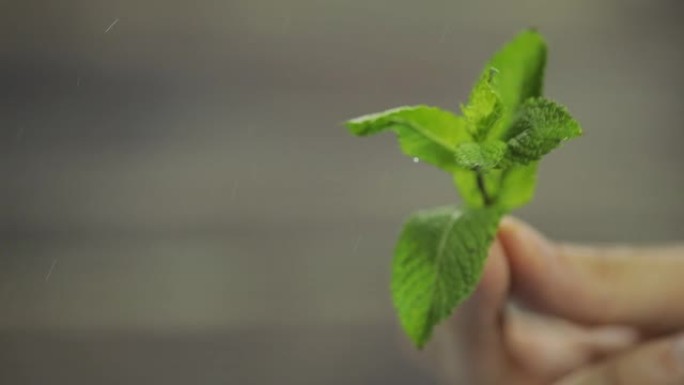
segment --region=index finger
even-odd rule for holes
[[[519,221],[508,218],[502,222],[499,237],[509,258],[514,293],[525,302],[540,310],[574,321],[589,324],[624,324],[638,327],[648,331],[659,332],[677,329],[684,325],[684,245],[665,248],[601,248],[558,245],[546,239],[529,226]]]

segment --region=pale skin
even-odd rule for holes
[[[472,297],[458,309],[454,315],[439,326],[425,350],[413,354],[446,385],[684,385],[684,246],[649,248],[603,247],[581,247],[562,244],[549,240],[527,225],[513,218],[505,218],[502,223],[496,240],[490,251],[481,282]]]

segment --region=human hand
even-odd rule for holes
[[[684,330],[684,247],[648,249],[613,248],[591,248],[561,245],[547,240],[528,226],[508,217],[502,223],[497,239],[490,252],[482,279],[474,295],[458,309],[455,315],[438,327],[426,351],[416,354],[447,384],[495,385],[684,385],[684,334],[676,334]]]

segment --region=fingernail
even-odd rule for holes
[[[639,333],[634,329],[630,327],[624,327],[612,326],[595,330],[590,336],[592,343],[600,346],[606,349],[617,349],[629,347],[638,341],[639,337]]]

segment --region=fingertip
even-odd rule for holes
[[[501,219],[500,226],[500,231],[513,228],[522,222],[518,219],[510,215],[506,215]]]
[[[480,291],[493,292],[499,292],[506,291],[508,286],[509,274],[507,263],[505,257],[503,248],[499,240],[495,239],[490,248],[483,270],[483,272],[479,287]]]
[[[555,314],[559,307],[564,307],[568,298],[568,294],[577,292],[576,284],[568,281],[573,274],[567,271],[567,266],[560,254],[558,247],[530,225],[518,219],[511,217],[505,217],[502,222],[498,237],[505,251],[505,255],[510,267],[511,277],[511,291],[516,298],[527,306],[542,311],[548,311]]]
[[[505,217],[502,221],[498,236],[510,264],[513,282],[513,285],[533,283],[543,278],[547,275],[549,268],[549,260],[554,256],[555,252],[552,243],[536,230],[529,225],[522,221],[512,217]]]
[[[502,219],[500,223],[500,229],[499,227],[500,232],[508,232],[506,231],[514,232],[522,228],[523,229],[530,226],[527,223],[520,219],[516,217],[509,215],[505,215]]]
[[[478,312],[482,318],[493,318],[492,316],[498,313],[505,303],[509,291],[510,281],[510,276],[508,264],[505,257],[503,248],[499,241],[495,240],[490,248],[489,253],[484,265],[481,278],[470,302],[472,304],[477,304]]]
[[[499,229],[497,237],[499,239],[509,256],[515,256],[524,252],[527,245],[526,239],[530,237],[528,226],[522,221],[510,216],[507,216],[502,219]]]
[[[535,256],[551,257],[554,253],[553,247],[550,241],[533,227],[526,223],[516,218],[507,216],[502,219],[499,231],[499,237],[507,251],[522,252],[516,254],[531,254]],[[510,247],[514,250],[509,250]]]

